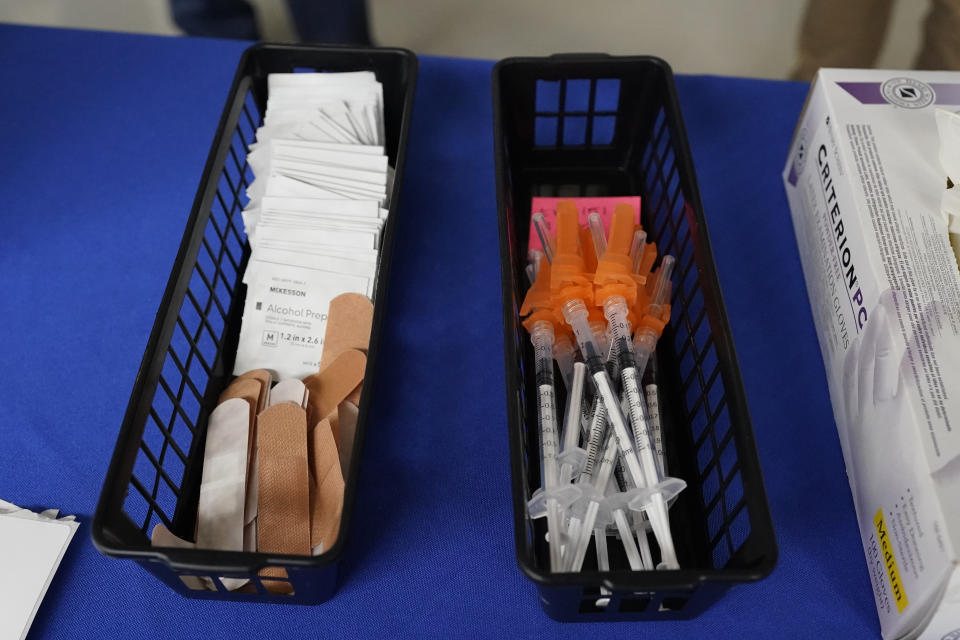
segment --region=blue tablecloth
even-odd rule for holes
[[[514,557],[505,412],[489,62],[423,58],[398,223],[388,326],[382,344],[383,375],[370,423],[355,516],[344,561],[345,583],[333,601],[314,607],[199,601],[178,596],[134,563],[102,557],[89,540],[89,524],[142,353],[183,231],[221,108],[244,43],[1,26],[0,42],[0,498],[30,507],[58,507],[83,523],[35,620],[31,638],[151,638],[381,637],[650,637],[673,638],[874,637],[878,626],[780,174],[807,88],[802,84],[712,77],[677,78],[720,277],[738,350],[780,547],[779,565],[767,580],[736,588],[697,620],[677,623],[559,624],[541,612],[533,585],[517,569]]]

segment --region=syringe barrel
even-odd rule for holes
[[[645,386],[645,392],[647,401],[648,415],[652,441],[655,451],[661,477],[666,474],[666,469],[663,444],[663,434],[659,411],[659,402],[658,389],[656,384],[649,384]]]
[[[654,452],[643,396],[639,388],[639,383],[636,369],[624,369],[621,373],[625,394],[628,399],[636,451],[641,464],[645,486],[653,486],[661,481],[661,476]]]
[[[640,370],[635,362],[631,339],[630,325],[627,319],[627,303],[621,296],[610,296],[604,302],[604,313],[614,334],[614,339],[620,350],[618,357],[621,368],[621,376],[629,408],[630,421],[632,425],[636,449],[643,469],[643,480],[648,486],[656,482],[659,475],[658,469],[649,467],[654,465],[654,459],[649,450],[652,449],[643,397],[640,391],[638,379]]]
[[[557,456],[559,452],[559,442],[553,378],[553,352],[554,333],[552,323],[545,321],[537,321],[531,328],[531,341],[535,349],[536,372],[536,382],[538,390],[538,416],[541,437],[542,487],[549,488],[556,485],[558,477]]]
[[[625,299],[621,296],[609,296],[603,303],[604,314],[608,321],[612,336],[612,340],[618,353],[619,367],[623,369],[633,367],[633,352],[631,340],[631,327],[628,317],[629,308]]]
[[[554,330],[551,323],[542,320],[535,323],[531,328],[531,341],[534,347],[535,355],[535,368],[538,386],[542,384],[548,384],[553,385],[553,356]]]
[[[594,401],[592,417],[589,435],[586,449],[587,451],[587,459],[578,481],[586,482],[591,480],[598,460],[601,454],[601,448],[606,432],[606,409],[598,396]]]

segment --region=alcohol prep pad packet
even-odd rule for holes
[[[369,278],[274,264],[269,272],[259,271],[260,275],[249,282],[235,367],[235,371],[243,372],[258,369],[269,369],[277,379],[303,378],[319,370],[330,300],[343,293],[368,290]]]

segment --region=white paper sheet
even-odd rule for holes
[[[56,510],[45,511],[40,515],[0,500],[0,640],[21,640],[26,637],[32,622],[76,529],[80,525],[70,516],[58,519]]]

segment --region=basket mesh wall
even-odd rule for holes
[[[194,449],[202,440],[200,431],[211,405],[208,392],[219,393],[209,386],[212,377],[224,377],[223,365],[225,330],[231,306],[239,291],[246,240],[240,213],[248,201],[244,191],[254,177],[245,160],[261,116],[252,95],[248,92],[219,177],[215,196],[207,215],[188,286],[181,300],[171,302],[179,311],[173,331],[165,348],[165,357],[147,418],[123,508],[124,513],[144,534],[146,543],[154,526],[161,523],[176,533],[175,518],[184,487],[185,472]],[[182,510],[195,509],[196,504],[182,503]]]

